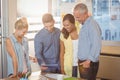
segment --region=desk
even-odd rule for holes
[[[38,72],[33,72],[29,78],[27,79],[30,80],[55,80],[57,79],[53,79],[51,78],[46,76],[47,73],[42,73],[41,75],[39,70]],[[5,79],[0,79],[1,80],[21,80],[18,78],[3,78]],[[82,80],[78,78],[76,79],[74,80]]]

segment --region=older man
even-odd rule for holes
[[[99,57],[101,49],[101,30],[99,26],[95,20],[94,20],[92,16],[89,16],[88,11],[88,9],[86,5],[82,3],[77,4],[74,8],[73,13],[75,18],[78,22],[82,24],[82,27],[80,31],[78,45],[78,56],[79,60],[78,65],[79,63],[79,69],[81,78],[89,80],[96,80],[96,77],[99,65]]]

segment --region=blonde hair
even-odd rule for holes
[[[27,18],[23,17],[21,18],[15,22],[15,29],[16,29],[20,30],[24,28],[28,28],[28,25]]]
[[[77,4],[74,8],[74,11],[78,11],[82,14],[86,13],[87,11],[88,13],[88,9],[86,5],[82,3]]]
[[[47,13],[43,15],[42,20],[43,23],[47,23],[53,21],[54,21],[52,14],[48,13]]]

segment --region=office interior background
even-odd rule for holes
[[[26,37],[28,37],[29,41],[29,51],[31,56],[34,56],[34,37],[37,32],[43,27],[42,23],[41,18],[44,13],[49,12],[53,15],[56,22],[55,25],[55,27],[62,28],[62,17],[67,13],[71,13],[72,15],[72,10],[76,3],[82,2],[85,3],[88,7],[89,11],[95,19],[96,19],[100,26],[102,31],[102,47],[100,59],[100,65],[98,75],[98,77],[115,80],[120,80],[120,36],[120,0],[0,0],[0,24],[0,78],[6,77],[7,67],[6,57],[5,42],[5,38],[14,32],[14,24],[16,20],[23,16],[27,17],[29,25],[29,29],[27,35],[26,33]],[[37,63],[32,63],[31,61],[32,71],[37,71],[39,70],[38,66],[39,67]]]

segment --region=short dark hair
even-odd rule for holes
[[[66,14],[63,18],[63,22],[66,20],[71,21],[69,22],[75,25],[75,19],[73,15],[71,14]],[[62,32],[64,37],[66,40],[69,36],[69,32],[64,28],[63,27]]]
[[[73,15],[71,14],[66,14],[63,18],[63,23],[65,20],[69,20],[72,24],[75,24],[75,19]]]

